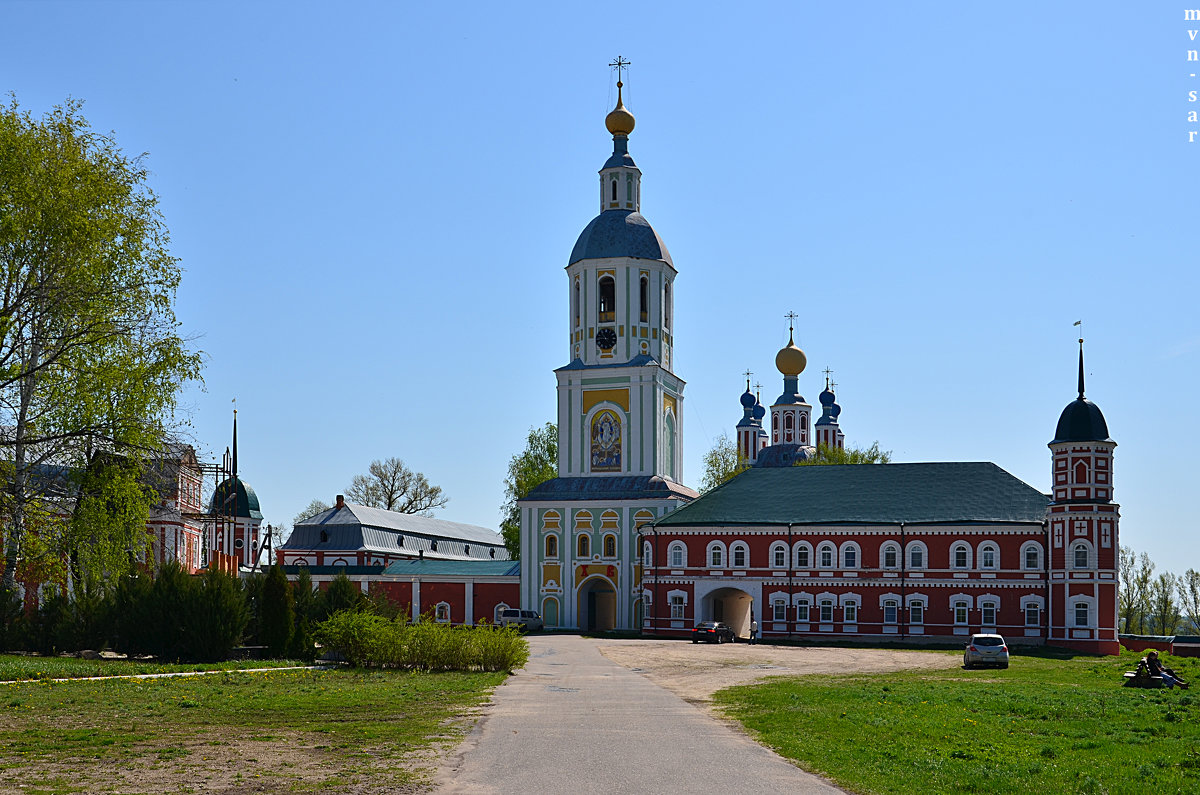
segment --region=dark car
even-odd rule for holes
[[[692,631],[691,639],[694,644],[701,641],[721,643],[726,642],[733,642],[735,638],[733,631],[726,623],[714,621],[698,623]]]

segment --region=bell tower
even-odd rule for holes
[[[1052,459],[1052,498],[1047,511],[1049,542],[1047,565],[1049,578],[1048,643],[1096,653],[1113,654],[1119,653],[1117,588],[1119,551],[1119,505],[1114,502],[1113,454],[1116,444],[1110,437],[1106,421],[1098,406],[1085,397],[1083,338],[1079,340],[1078,397],[1064,408],[1057,425],[1054,439],[1048,444]]]

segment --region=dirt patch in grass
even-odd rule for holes
[[[961,654],[946,652],[881,649],[773,646],[764,644],[695,644],[677,641],[627,640],[597,639],[597,644],[602,654],[614,662],[638,672],[690,702],[708,705],[714,692],[731,686],[745,684],[770,677],[816,674],[847,674],[880,673],[917,669],[945,669],[962,667]]]
[[[129,749],[132,755],[116,764],[111,760],[77,757],[56,759],[51,765],[44,760],[4,760],[0,765],[0,793],[110,793],[126,795],[137,793],[220,793],[230,795],[257,793],[334,792],[362,795],[427,791],[430,773],[420,758],[430,752],[415,755],[396,754],[386,747],[366,748],[354,751],[324,745],[325,737],[293,732],[272,732],[268,738],[251,733],[202,735],[177,743]]]

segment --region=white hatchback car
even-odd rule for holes
[[[1009,667],[1009,654],[1007,645],[1003,637],[997,634],[976,634],[971,636],[964,652],[964,668],[969,669],[978,665],[992,665],[1004,668]]]

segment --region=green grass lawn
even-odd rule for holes
[[[209,664],[163,664],[133,660],[88,660],[69,657],[46,657],[0,654],[0,682],[17,680],[66,678],[205,671],[284,667],[305,664],[292,661],[231,661]]]
[[[232,791],[253,785],[253,791],[312,791],[353,788],[357,791],[399,791],[419,785],[424,775],[415,757],[442,738],[458,736],[457,718],[482,702],[505,675],[497,673],[456,673],[430,674],[352,670],[312,671],[305,670],[160,679],[0,684],[0,789],[21,784],[26,792],[95,792]]]
[[[807,676],[727,689],[716,694],[716,703],[763,742],[807,769],[827,776],[842,786],[859,793],[1062,792],[1103,793],[1200,793],[1200,660],[1166,659],[1184,679],[1198,684],[1191,691],[1121,688],[1123,671],[1132,670],[1142,655],[1126,652],[1120,657],[1075,656],[1049,649],[1013,656],[1009,670],[936,670],[865,676]]]

